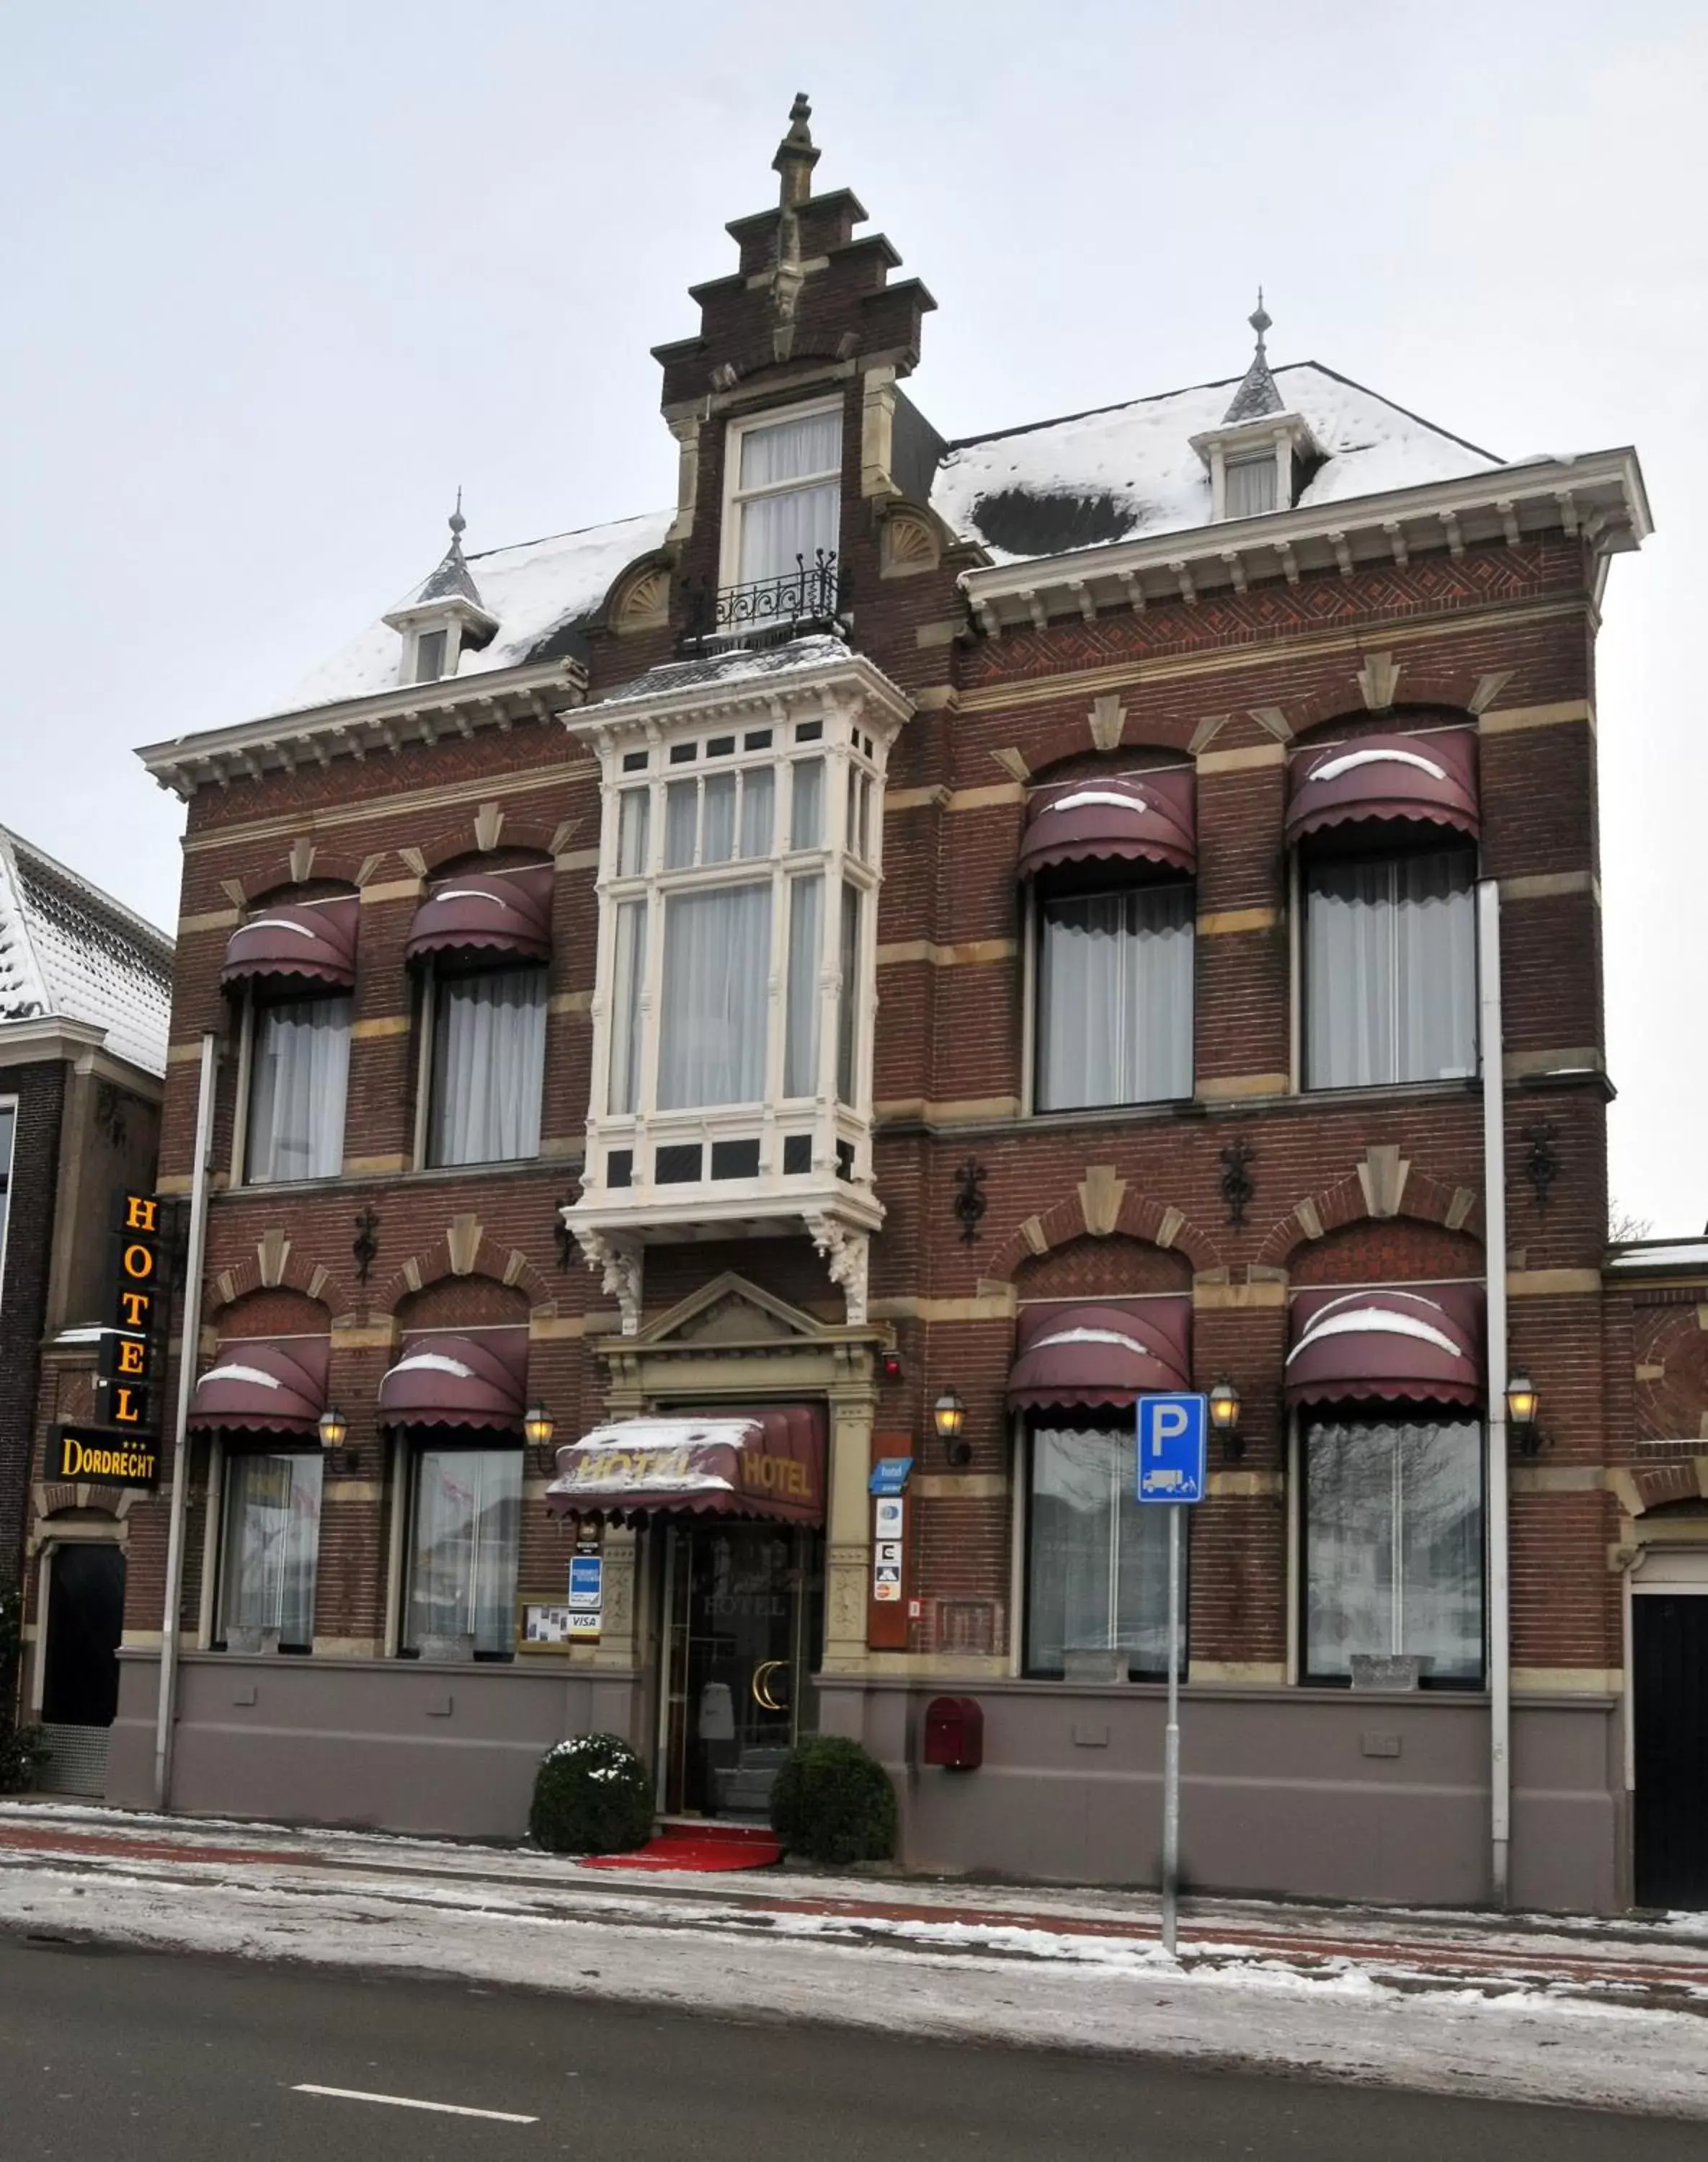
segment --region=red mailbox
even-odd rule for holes
[[[982,1706],[971,1698],[943,1696],[930,1700],[925,1714],[924,1762],[927,1766],[938,1766],[954,1772],[978,1769],[983,1762],[983,1719]]]

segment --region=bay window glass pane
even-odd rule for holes
[[[335,1176],[342,1167],[352,1000],[342,995],[260,1005],[253,1015],[246,1172],[248,1183],[261,1183]]]
[[[619,904],[614,928],[611,1065],[608,1107],[613,1114],[631,1114],[636,1110],[640,1056],[640,1001],[644,975],[647,906],[644,899]]]
[[[1118,1675],[1166,1673],[1167,1616],[1167,1512],[1139,1504],[1134,1497],[1136,1443],[1131,1424],[1120,1430],[1040,1428],[1032,1439],[1026,1665],[1030,1672],[1065,1674],[1072,1654],[1104,1654]],[[1089,1679],[1099,1663],[1094,1657],[1080,1663]]]
[[[770,881],[671,896],[666,904],[657,1097],[659,1109],[671,1109],[760,1100],[765,1090],[772,890]]]
[[[1319,858],[1306,865],[1306,1070],[1310,1087],[1346,1087],[1471,1077],[1476,1070],[1476,988],[1473,851],[1455,849],[1379,858]]]
[[[12,1105],[0,1105],[0,1292],[3,1292],[3,1274],[7,1224],[9,1209],[9,1195],[16,1120],[16,1108]]]
[[[641,875],[646,870],[650,792],[644,788],[624,791],[619,799],[618,873],[624,877]]]
[[[416,1455],[403,1640],[406,1648],[420,1652],[425,1638],[471,1638],[476,1653],[502,1653],[512,1651],[523,1462],[520,1449],[488,1449],[422,1448]]]
[[[1443,1417],[1325,1422],[1309,1424],[1305,1435],[1307,1669],[1311,1679],[1348,1678],[1353,1654],[1416,1655],[1423,1679],[1477,1683],[1483,1672],[1482,1429],[1475,1418]]]
[[[1225,467],[1225,498],[1226,514],[1230,519],[1255,515],[1274,510],[1277,506],[1277,467],[1272,452],[1258,458],[1230,460]]]
[[[323,1462],[316,1453],[300,1454],[232,1455],[226,1465],[219,1633],[227,1638],[233,1629],[278,1630],[281,1644],[295,1648],[312,1648]]]
[[[1171,1099],[1190,1096],[1193,1083],[1194,888],[1182,883],[1135,886],[1115,891],[1046,900],[1042,903],[1037,1027],[1038,1108],[1045,1110]]]
[[[775,777],[770,767],[750,769],[742,776],[740,856],[752,858],[769,854],[771,847],[774,809]]]
[[[807,476],[833,473],[839,466],[841,422],[840,412],[832,410],[743,431],[739,487],[743,491],[778,484]]]
[[[671,782],[666,789],[665,853],[665,869],[671,870],[688,867],[694,860],[698,805],[698,782],[691,780]]]
[[[734,854],[737,778],[733,771],[711,776],[705,780],[701,834],[701,862],[709,864],[729,861]]]
[[[845,1104],[854,1105],[857,1060],[860,900],[859,890],[845,884],[843,891],[839,960],[840,975],[838,1019],[838,1099]]]
[[[789,946],[783,1090],[786,1096],[800,1097],[817,1093],[821,1001],[819,991],[823,877],[816,875],[795,879],[790,887]]]
[[[545,1043],[546,985],[544,968],[533,967],[441,979],[435,984],[435,1021],[430,1130],[430,1162],[436,1166],[520,1159],[538,1155]]]
[[[821,756],[794,761],[792,767],[790,848],[797,850],[823,845],[824,761]]]

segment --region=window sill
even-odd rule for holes
[[[522,1158],[500,1159],[476,1164],[345,1172],[310,1181],[236,1186],[221,1188],[211,1198],[228,1204],[342,1190],[353,1192],[414,1183],[468,1181],[545,1172],[559,1179],[579,1166],[581,1157],[541,1155]]]

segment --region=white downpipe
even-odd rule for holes
[[[1498,888],[1494,880],[1483,880],[1478,886],[1480,1023],[1482,1072],[1487,1350],[1487,1564],[1491,1727],[1490,1742],[1491,1891],[1496,1906],[1508,1904],[1511,1823],[1511,1679],[1507,1386],[1508,1377],[1504,1075]]]
[[[162,1813],[169,1808],[172,1746],[180,1646],[183,1569],[189,1482],[188,1423],[196,1380],[201,1320],[213,1108],[216,1037],[211,1031],[202,1035],[185,1295],[180,1327],[180,1355],[154,1755],[154,1808]]]

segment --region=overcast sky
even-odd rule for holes
[[[1708,1214],[1708,1151],[1700,1107],[1708,1058],[1702,623],[1708,588],[1708,8],[1559,0],[1291,4],[1286,0],[859,0],[847,7],[526,0],[8,1],[0,81],[0,472],[4,478],[0,817],[168,927],[175,916],[181,807],[128,755],[137,744],[253,718],[432,567],[459,481],[474,550],[665,505],[675,479],[649,347],[696,327],[685,287],[734,266],[723,222],[775,199],[769,162],[797,86],[812,93],[821,187],[853,186],[938,300],[914,394],[946,435],[992,429],[1238,373],[1250,353],[1245,316],[1264,282],[1277,363],[1315,358],[1503,456],[1637,445],[1659,530],[1610,577],[1599,694],[1615,1193],[1659,1232],[1700,1232]]]

